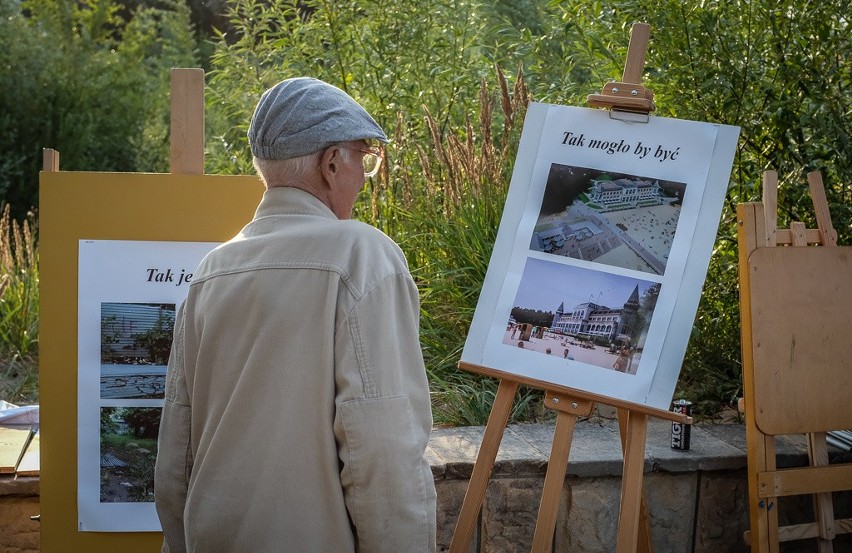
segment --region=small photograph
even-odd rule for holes
[[[679,218],[686,185],[682,183],[566,165],[552,164],[550,170],[538,219],[531,240],[530,249],[542,252],[660,275],[664,274]]]
[[[533,352],[584,363],[632,375],[636,375],[661,286],[653,282],[549,262],[528,257],[503,338],[503,344]]]
[[[137,408],[101,407],[100,415],[100,503],[125,503],[154,502],[154,470],[157,452],[157,440],[160,422],[161,408]]]
[[[101,303],[101,354],[100,397],[106,399],[164,399],[165,376],[172,340],[175,317],[175,304],[131,303]]]

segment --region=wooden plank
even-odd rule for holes
[[[0,425],[0,474],[13,474],[31,436],[31,424],[21,425],[9,424],[7,425]]]
[[[594,402],[643,413],[658,418],[675,422],[692,423],[692,418],[685,415],[666,410],[596,394],[587,391],[575,389],[528,377],[462,361],[458,363],[458,367],[468,371],[503,380],[510,380],[542,390],[549,391],[555,394],[589,400]]]
[[[628,48],[628,52],[622,79],[622,82],[640,84],[642,81],[642,76],[644,69],[646,54],[649,42],[650,32],[650,25],[646,23],[633,23]]]
[[[778,535],[779,541],[783,542],[815,538],[818,536],[818,529],[816,523],[804,523],[802,524],[790,525],[779,528]],[[837,534],[844,534],[852,532],[852,518],[834,520]],[[743,538],[747,545],[751,544],[751,531],[745,531]]]
[[[814,171],[808,174],[809,189],[814,208],[822,245],[827,246],[837,246],[837,234],[833,227],[826,197],[821,173],[818,171]]]
[[[17,467],[16,472],[17,476],[39,476],[40,472],[40,443],[39,432],[35,431]]]
[[[746,431],[748,466],[747,474],[751,544],[753,551],[777,553],[777,539],[772,538],[777,535],[777,510],[774,506],[774,498],[763,499],[759,497],[758,472],[775,470],[775,442],[773,437],[764,435],[756,425],[756,408],[752,327],[751,292],[752,288],[749,257],[759,246],[767,242],[764,206],[760,203],[742,203],[737,206],[738,234],[738,258],[740,289],[741,335],[743,369],[744,411]]]
[[[59,152],[53,149],[49,148],[43,148],[43,170],[52,172],[59,171],[59,166],[60,156]]]
[[[762,203],[764,207],[765,227],[765,238],[764,245],[768,247],[776,246],[777,226],[777,193],[778,179],[777,172],[773,170],[764,171],[763,177],[762,190]]]
[[[852,490],[852,464],[845,464],[841,465],[835,465],[786,469],[762,472],[758,474],[760,485],[760,497],[779,497],[829,492],[841,490]]]
[[[790,229],[776,229],[776,245],[793,245],[793,237]],[[804,241],[808,244],[817,244],[821,243],[820,231],[817,229],[804,229]]]
[[[557,414],[556,427],[543,488],[531,551],[535,553],[549,553],[552,549],[553,537],[555,529],[559,503],[565,479],[569,454],[577,417],[559,410]]]
[[[833,548],[831,542],[835,536],[834,513],[831,493],[826,492],[813,495],[815,519],[818,526],[818,534],[817,541],[819,553],[833,553]],[[807,434],[808,444],[809,462],[811,466],[829,466],[829,459],[825,432]]]
[[[771,553],[779,553],[779,543],[777,537],[779,532],[778,503],[778,498],[775,496],[765,498],[761,506],[759,497],[755,496],[754,500],[758,502],[758,506],[764,511],[764,521],[763,536],[764,542],[768,541],[768,548],[765,550]],[[775,437],[761,434],[762,437],[761,444],[762,449],[757,452],[764,458],[763,466],[769,471],[774,471],[777,469],[776,444]],[[757,481],[759,475],[755,475]]]
[[[483,439],[468,485],[449,549],[450,553],[464,553],[468,549],[476,524],[486,491],[488,482],[511,410],[515,395],[519,386],[518,381],[500,380],[495,400],[486,427]]]
[[[852,404],[852,357],[847,354],[849,331],[852,325],[852,247],[759,248],[749,256],[751,339],[753,353],[754,389],[756,406],[756,424],[764,434],[775,435],[821,432],[852,427],[852,409],[839,409],[835,406]]]
[[[204,174],[204,69],[190,69],[180,68],[171,70],[170,172],[174,174]]]
[[[635,553],[639,538],[639,528],[641,505],[643,493],[644,458],[648,420],[648,416],[642,413],[630,412],[628,416],[626,442],[625,444],[621,499],[616,549],[617,553]]]
[[[800,222],[794,222],[790,224],[791,241],[791,245],[798,247],[807,245],[806,228],[804,223]]]
[[[650,522],[648,516],[648,510],[646,497],[643,492],[640,507],[638,526],[638,535],[635,553],[651,553],[652,551],[650,528]],[[630,415],[629,411],[622,409],[617,409],[617,416],[619,425],[621,446],[623,454],[626,452],[627,443],[628,427]]]

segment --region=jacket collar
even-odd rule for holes
[[[289,187],[273,187],[265,191],[256,211],[254,219],[270,216],[283,215],[312,215],[337,220],[331,209],[314,196],[300,189]]]

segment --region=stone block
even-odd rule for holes
[[[442,552],[448,551],[453,537],[456,525],[468,484],[468,480],[436,480],[437,502],[437,551]],[[478,524],[470,541],[469,553],[476,553],[480,541]]]
[[[748,553],[749,549],[742,537],[748,526],[747,476],[745,471],[701,472],[697,498],[695,542],[695,553]]]
[[[482,551],[489,553],[525,553],[530,551],[533,539],[543,485],[543,478],[500,478],[492,480],[488,487],[482,513]]]
[[[39,498],[32,496],[2,496],[0,500],[0,553],[38,553],[40,545],[39,523],[29,518],[39,513]]]
[[[569,477],[563,496],[564,509],[560,509],[556,527],[554,553],[586,553],[614,551],[616,542],[621,486],[621,479],[613,477],[587,478]]]
[[[692,549],[694,526],[695,502],[698,486],[698,477],[695,472],[674,474],[668,473],[656,473],[646,474],[644,480],[649,519],[651,530],[652,550],[656,552],[686,552]]]

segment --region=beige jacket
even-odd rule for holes
[[[179,552],[430,552],[435,550],[435,487],[424,453],[432,425],[428,388],[419,342],[419,298],[401,251],[387,236],[363,222],[338,220],[326,206],[307,193],[290,187],[267,190],[254,218],[238,236],[209,253],[195,273],[186,300],[178,312],[168,373],[155,476],[156,505],[165,536],[164,551]]]

